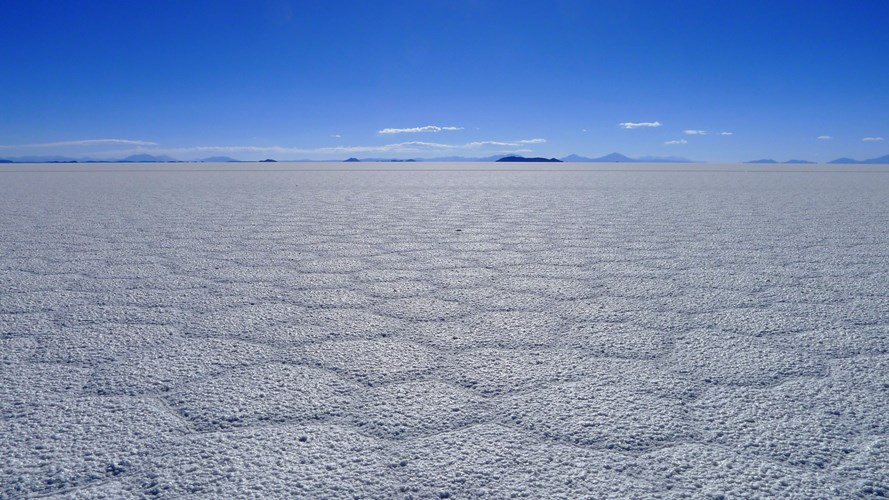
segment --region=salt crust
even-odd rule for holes
[[[379,498],[877,497],[889,493],[889,241],[889,177],[835,173],[403,172],[72,173],[0,175],[0,498],[242,497]]]

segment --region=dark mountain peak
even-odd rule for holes
[[[585,157],[576,154],[572,154],[560,159],[564,162],[589,162],[593,160],[591,158]]]
[[[842,157],[829,162],[827,163],[832,164],[857,164],[861,163],[860,161],[845,157]]]
[[[748,161],[744,163],[751,164],[776,164],[780,163],[773,159],[760,159],[758,160]]]
[[[354,157],[351,157],[343,161],[346,162],[359,162],[362,161]]]
[[[598,158],[593,159],[593,161],[602,162],[635,162],[635,160],[617,152],[614,152]]]
[[[885,155],[883,156],[866,160],[865,159],[863,163],[872,164],[889,164],[889,155]]]
[[[561,162],[563,161],[555,158],[532,157],[528,158],[519,156],[506,156],[495,161],[499,162]]]

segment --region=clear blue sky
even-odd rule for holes
[[[677,155],[699,160],[740,161],[760,158],[830,160],[843,155],[861,159],[889,154],[889,1],[872,1],[496,1],[400,1],[272,0],[203,2],[183,0],[79,1],[7,0],[0,18],[0,157],[54,154],[103,158],[143,152],[190,159],[223,154],[241,159],[470,156],[519,151],[527,155],[563,156],[572,153],[596,157],[616,150],[628,155]]]

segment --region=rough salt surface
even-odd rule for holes
[[[558,497],[877,497],[889,495],[889,174],[883,166],[855,166],[857,173],[810,165],[770,173],[737,166],[635,166],[466,165],[342,166],[277,163],[280,173],[245,164],[222,164],[213,172],[166,172],[154,165],[77,166],[11,165],[0,170],[0,498],[242,497],[375,498]]]

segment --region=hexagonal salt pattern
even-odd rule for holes
[[[239,163],[228,172],[98,171],[16,172],[0,169],[0,498],[247,497],[352,498],[786,498],[882,497],[889,494],[889,175],[875,167],[867,176],[807,166],[797,172],[732,172],[738,168],[649,166],[646,172],[556,167],[492,170],[491,165],[378,167],[282,164],[283,172],[256,171]]]
[[[631,463],[631,457],[614,452],[607,453],[580,447],[542,441],[532,435],[491,424],[485,424],[417,439],[409,443],[397,455],[398,472],[406,478],[402,488],[406,494],[419,498],[475,498],[480,497],[529,498],[552,497],[626,498],[651,495],[657,490],[649,481],[631,476],[625,472]]]
[[[342,414],[354,395],[360,392],[360,388],[354,384],[347,383],[328,371],[297,365],[273,363],[264,365],[256,365],[230,370],[220,376],[204,378],[185,385],[166,397],[168,404],[174,408],[198,430],[211,430],[265,423],[298,422],[322,420]]]
[[[489,419],[489,413],[485,398],[470,391],[437,381],[423,381],[398,384],[390,384],[368,390],[355,400],[350,415],[353,424],[365,433],[392,438],[401,438],[427,434],[435,434],[447,429],[460,428]]]
[[[20,405],[0,422],[0,446],[3,450],[4,464],[0,477],[4,496],[16,497],[49,493],[76,488],[105,480],[124,474],[138,474],[147,456],[163,449],[184,435],[186,428],[185,424],[158,401],[148,398],[134,398],[83,396],[72,395],[68,397],[49,397]]]
[[[232,432],[219,432],[186,436],[179,443],[151,456],[141,488],[145,494],[170,498],[186,496],[219,497],[374,498],[381,498],[395,495],[398,481],[392,474],[393,464],[386,442],[365,436],[351,429],[332,424],[328,425],[247,428]]]
[[[677,398],[625,384],[606,384],[592,380],[560,384],[554,384],[546,388],[504,399],[498,406],[499,414],[509,418],[508,423],[549,438],[573,444],[600,448],[628,450],[639,450],[692,439],[697,434],[686,415],[684,402]]]

